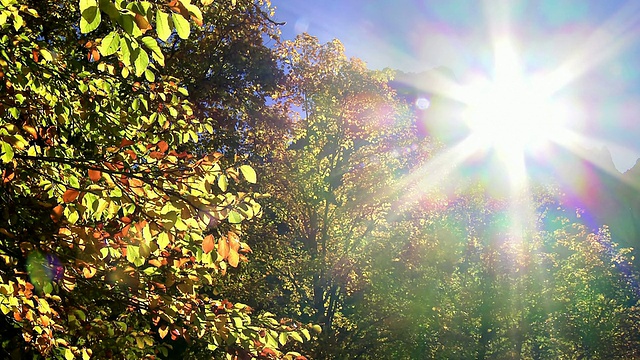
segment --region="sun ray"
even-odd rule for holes
[[[584,75],[592,69],[605,61],[619,54],[633,43],[637,41],[637,32],[635,28],[640,20],[640,3],[636,1],[629,1],[601,26],[593,32],[590,35],[583,44],[577,48],[573,55],[556,68],[548,78],[549,85],[553,91],[558,91]]]

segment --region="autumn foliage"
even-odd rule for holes
[[[164,70],[167,46],[177,46],[206,21],[199,6],[186,0],[166,2],[78,1],[51,2],[3,0],[0,6],[0,115],[0,158],[2,165],[0,232],[0,301],[3,355],[19,358],[30,353],[49,358],[148,358],[174,356],[181,353],[239,356],[282,356],[277,339],[310,340],[309,330],[288,321],[279,322],[270,313],[252,314],[252,308],[214,296],[229,267],[237,267],[251,251],[240,224],[263,212],[250,187],[258,181],[255,170],[240,157],[230,159],[214,149],[199,148],[200,138],[211,136],[216,125],[214,119],[196,116],[188,92],[179,79]],[[229,6],[239,12],[262,7],[261,3],[214,4],[203,0],[203,7]]]
[[[338,39],[324,44],[308,33],[282,42],[270,2],[261,0],[141,1],[101,0],[0,0],[0,358],[108,359],[207,358],[245,359],[594,358],[639,358],[639,278],[629,249],[618,247],[608,227],[588,228],[552,184],[538,184],[521,205],[493,196],[486,182],[455,176],[453,168],[432,166],[445,145],[417,128],[414,104],[395,90],[393,69],[371,70],[358,58],[349,59]],[[515,207],[529,216],[514,220]]]

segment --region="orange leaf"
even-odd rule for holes
[[[63,195],[63,200],[65,203],[69,203],[74,201],[78,196],[80,192],[78,190],[72,189],[67,189]]]
[[[8,170],[3,170],[2,174],[3,182],[4,183],[6,184],[7,183],[14,179],[15,176],[15,172],[12,170],[10,169],[6,169]]]
[[[226,238],[223,237],[218,240],[217,253],[224,259],[228,258],[229,252],[229,246],[227,242]]]
[[[54,222],[58,222],[62,216],[64,208],[62,205],[58,205],[52,209],[51,217]]]
[[[162,262],[160,260],[156,259],[152,259],[148,260],[148,262],[149,264],[159,268],[160,267],[162,266]]]
[[[97,48],[92,48],[90,54],[93,61],[99,61],[100,59],[100,54]]]
[[[209,253],[214,249],[215,245],[215,243],[213,235],[208,235],[203,239],[202,244],[202,248],[204,252],[208,254]]]
[[[35,128],[31,126],[27,125],[24,125],[23,127],[23,131],[24,130],[32,136],[32,137],[36,139],[38,138],[38,134]]]
[[[96,268],[92,267],[84,267],[83,269],[83,273],[84,277],[88,279],[93,277],[96,273]]]
[[[93,182],[97,182],[100,180],[101,176],[101,171],[93,169],[89,169],[88,172],[89,177]]]
[[[167,142],[163,141],[159,141],[161,142],[158,142],[157,146],[159,150],[159,151],[164,153],[168,150],[168,146]]]
[[[150,152],[149,156],[154,159],[161,159],[165,156],[163,152],[153,151],[151,152]]]
[[[236,233],[232,232],[228,232],[228,236],[230,248],[236,252],[240,249],[240,244],[239,237]]]
[[[197,18],[197,17],[192,15],[191,18],[198,26],[203,26],[203,22],[202,20]]]
[[[189,19],[190,15],[189,12],[183,4],[178,0],[172,0],[168,5],[174,12],[179,13],[186,19]]]
[[[135,178],[130,178],[129,181],[129,185],[130,185],[133,192],[137,195],[141,197],[147,196],[146,195],[146,193],[143,187],[144,184],[142,180]]]
[[[39,52],[37,50],[33,49],[32,52],[33,58],[35,62],[38,62],[39,60]]]
[[[134,20],[136,24],[143,34],[148,30],[152,28],[149,22],[145,17],[141,15],[136,13],[135,16]]]

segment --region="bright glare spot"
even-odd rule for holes
[[[496,42],[493,78],[479,80],[464,88],[463,101],[467,104],[464,119],[479,149],[491,150],[503,164],[514,188],[522,187],[526,181],[525,155],[540,149],[551,142],[562,143],[567,132],[564,126],[568,113],[566,105],[554,99],[555,84],[549,76],[538,77],[525,73],[514,49],[508,41]]]
[[[468,106],[465,119],[473,135],[478,137],[485,145],[499,151],[523,153],[528,149],[549,141],[556,141],[558,134],[563,133],[563,123],[567,114],[564,108],[553,99],[555,83],[548,77],[537,77],[525,73],[515,50],[508,40],[504,39],[495,43],[494,76],[491,80],[485,79],[467,87],[466,102]]]
[[[538,147],[549,141],[553,141],[558,134],[562,133],[563,109],[555,103],[544,93],[544,89],[531,82],[519,79],[483,84],[475,87],[473,99],[469,102],[465,118],[473,135],[477,136],[486,147],[490,147],[499,151],[518,152],[524,152],[529,149]]]

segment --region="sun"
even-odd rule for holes
[[[567,107],[555,98],[555,90],[550,86],[554,83],[543,75],[529,74],[524,71],[512,47],[507,43],[495,48],[495,63],[494,76],[490,78],[479,78],[463,88],[463,100],[465,107],[463,118],[470,131],[469,137],[473,139],[475,146],[482,150],[491,150],[504,165],[513,182],[523,182],[525,176],[524,159],[527,153],[535,152],[552,142],[561,143],[566,132],[565,123],[567,116]]]
[[[499,151],[518,152],[524,152],[545,142],[552,141],[562,132],[563,120],[562,114],[563,110],[550,96],[546,94],[543,88],[530,79],[519,77],[503,81],[499,81],[475,85],[473,98],[468,102],[464,117],[472,135],[477,137],[486,146],[494,148]]]
[[[465,87],[465,102],[467,106],[464,118],[472,134],[477,137],[488,146],[500,151],[519,152],[545,141],[551,141],[562,132],[564,109],[554,98],[553,82],[549,81],[549,77],[542,74],[530,74],[525,71],[516,51],[509,41],[498,41],[494,50],[494,69],[492,78],[481,78]]]

